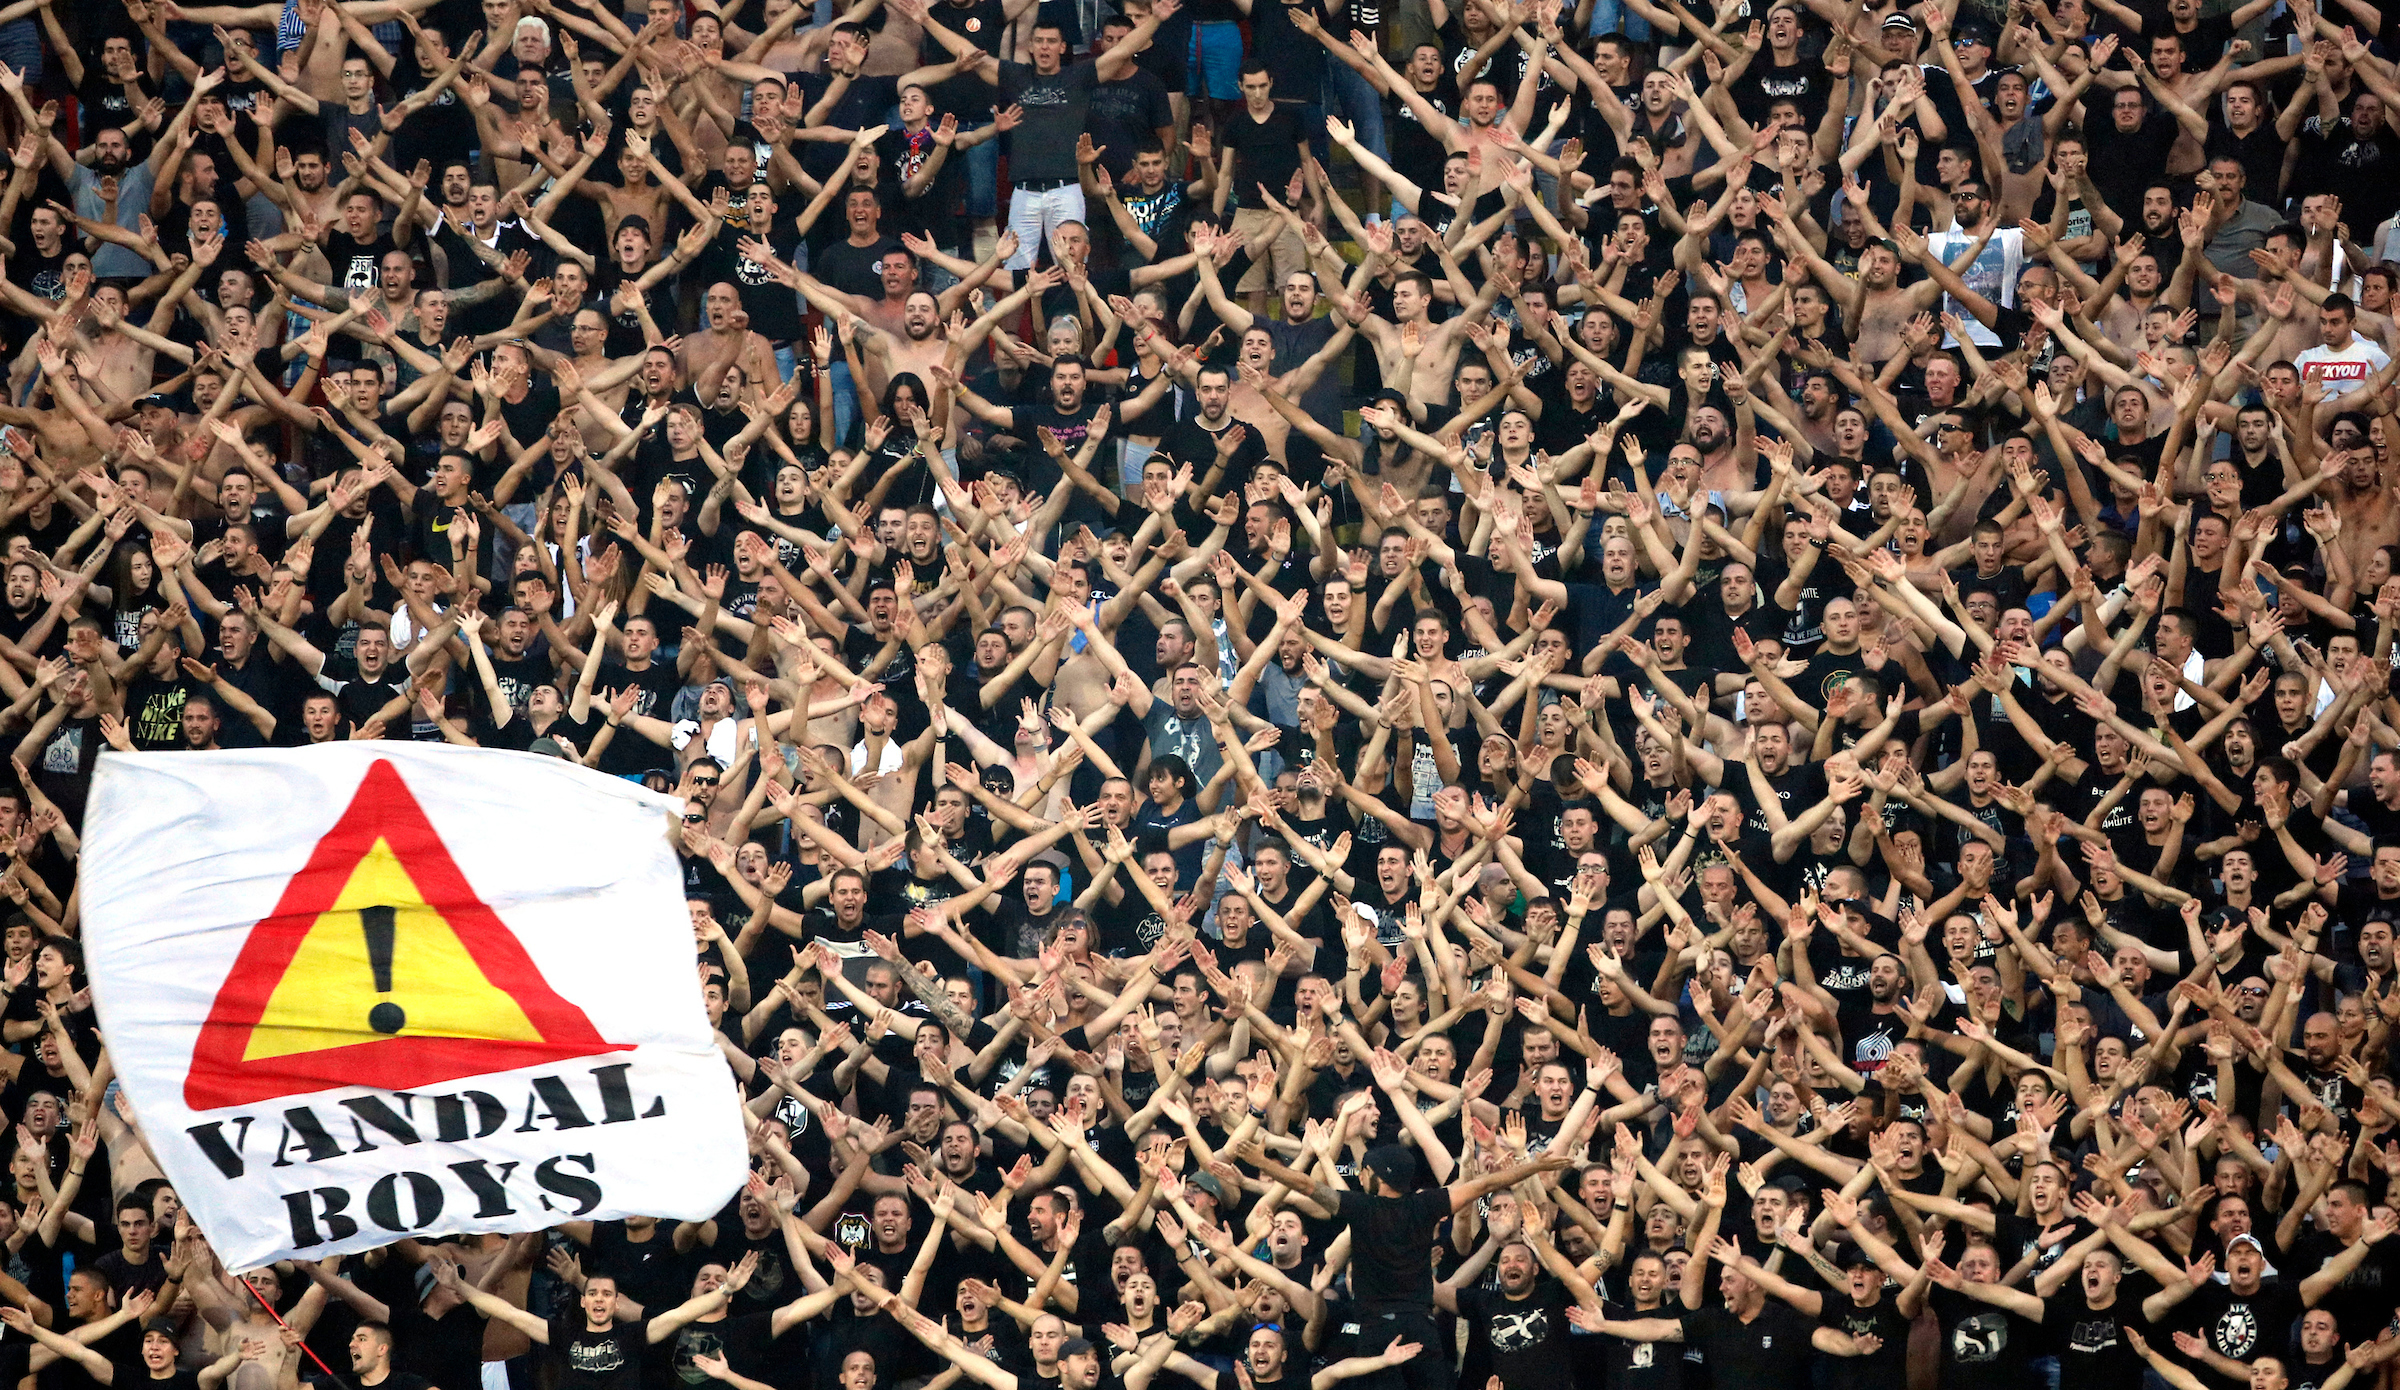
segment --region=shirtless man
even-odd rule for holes
[[[289,146],[277,145],[274,176],[267,176],[236,137],[236,126],[229,112],[218,117],[213,129],[223,140],[242,176],[294,221],[332,222],[338,213],[334,186],[329,179],[330,163],[326,154],[313,148],[303,148],[295,154]],[[237,51],[228,31],[219,29],[219,36],[229,53]]]
[[[1401,103],[1423,128],[1453,153],[1484,151],[1480,171],[1470,187],[1475,198],[1497,187],[1512,165],[1500,156],[1532,131],[1539,81],[1520,82],[1514,103],[1503,103],[1500,86],[1490,77],[1494,66],[1513,61],[1512,51],[1521,41],[1527,55],[1527,72],[1539,73],[1549,53],[1549,40],[1538,33],[1520,40],[1515,33],[1519,20],[1512,15],[1505,28],[1481,41],[1481,51],[1488,51],[1489,65],[1463,84],[1456,120],[1435,107],[1416,85],[1384,62],[1372,40],[1354,32],[1351,45],[1375,70],[1370,79]]]
[[[1070,710],[1079,720],[1090,720],[1098,711],[1113,710],[1112,689],[1129,697],[1141,684],[1125,664],[1113,640],[1120,625],[1160,576],[1166,563],[1164,555],[1153,547],[1141,568],[1118,594],[1093,612],[1089,601],[1088,566],[1097,566],[1097,561],[1061,561],[1052,574],[1069,576],[1065,581],[1053,580],[1065,614],[1086,640],[1082,652],[1070,652],[1053,677],[1053,704]]]
[[[1364,295],[1341,300],[1344,311],[1333,316],[1335,331],[1322,348],[1281,375],[1274,375],[1275,341],[1270,329],[1241,310],[1241,341],[1236,361],[1239,375],[1228,397],[1231,416],[1258,433],[1270,457],[1282,459],[1290,421],[1268,399],[1270,391],[1296,401],[1307,394],[1333,360],[1348,348],[1357,325],[1367,312]],[[1213,302],[1223,302],[1230,308],[1213,257],[1197,257],[1203,276],[1203,288]],[[1281,299],[1288,305],[1304,292],[1313,303],[1316,292],[1305,271],[1293,273]],[[1194,381],[1207,367],[1195,369]]]
[[[1817,455],[1831,456],[1838,452],[1835,418],[1845,399],[1829,375],[1819,370],[1811,370],[1803,378],[1797,402],[1784,397],[1778,384],[1769,379],[1762,379],[1759,388],[1771,403],[1778,406],[1800,436]]]
[[[931,368],[948,360],[952,346],[941,324],[1018,249],[1015,233],[1003,231],[990,255],[959,281],[939,295],[917,288],[918,272],[913,257],[889,253],[882,260],[883,297],[875,299],[840,292],[780,261],[764,241],[746,240],[739,245],[743,254],[794,286],[816,308],[833,319],[856,318],[855,336],[868,367],[868,388],[879,397],[892,377],[911,372],[929,382]]]
[[[465,89],[467,102],[477,123],[489,174],[501,185],[513,187],[522,184],[535,168],[542,149],[554,150],[562,160],[571,157],[572,138],[548,111],[549,90],[540,68],[522,68],[510,94],[513,109],[484,98],[484,83],[471,84]]]
[[[704,223],[713,215],[707,204],[701,202],[683,182],[652,157],[648,139],[629,133],[617,159],[621,182],[611,183],[584,176],[574,190],[601,205],[611,239],[619,226],[632,217],[641,217],[646,227],[665,227],[669,196]]]
[[[605,354],[609,322],[600,310],[587,306],[576,311],[570,326],[571,355],[561,355],[531,344],[526,346],[535,366],[553,376],[563,405],[579,402],[581,392],[586,392],[612,415],[621,413],[632,386],[649,356],[647,350],[612,359]],[[598,437],[608,433],[589,403],[577,404],[573,422],[589,437]]]
[[[2140,85],[2179,123],[2179,135],[2168,159],[2167,172],[2178,175],[2191,173],[2203,165],[2208,123],[2203,114],[2219,92],[2238,76],[2251,84],[2271,83],[2304,63],[2301,55],[2281,55],[2235,68],[2236,50],[2250,47],[2244,40],[2230,42],[2213,67],[2194,71],[2188,65],[2190,39],[2174,26],[2178,21],[2197,24],[2198,0],[2169,0],[2170,26],[2145,35],[2139,48],[2126,53],[2132,72],[2105,66],[2094,74],[2094,84],[2113,91]],[[2231,22],[2238,30],[2273,2],[2251,0],[2232,13]]]
[[[1624,130],[1618,132],[1621,145],[1629,151],[1637,144],[1653,152],[1656,172],[1664,179],[1689,177],[1701,144],[1693,139],[1687,123],[1674,111],[1678,100],[1675,76],[1662,69],[1655,69],[1644,75],[1637,109],[1629,113]]]
[[[89,331],[89,350],[94,363],[89,375],[107,399],[131,401],[151,391],[156,355],[163,353],[187,368],[196,360],[193,349],[162,336],[174,321],[177,304],[215,261],[224,241],[221,234],[192,244],[192,261],[159,299],[146,327],[138,327],[122,319],[127,306],[124,291],[114,283],[97,286],[91,296],[92,327]]]
[[[703,328],[684,337],[675,362],[702,400],[715,396],[716,378],[729,368],[738,366],[747,382],[780,381],[771,344],[761,335],[749,329],[749,317],[742,308],[737,288],[722,280],[709,286],[703,299]]]
[[[1777,200],[1767,200],[1764,209],[1774,218],[1775,234],[1789,259],[1803,261],[1843,313],[1845,329],[1865,361],[1882,364],[1904,346],[1904,332],[1910,320],[1933,307],[1942,294],[1941,286],[1929,278],[1903,288],[1897,284],[1901,257],[1888,240],[1871,243],[1860,255],[1858,279],[1852,280],[1819,255],[1793,223],[1789,211]],[[1980,238],[1971,244],[1962,259],[1971,266],[1985,244]]]
[[[2363,447],[2363,440],[2335,479],[2332,490],[2333,506],[2341,527],[2336,542],[2348,553],[2352,574],[2361,573],[2377,548],[2400,540],[2400,505],[2395,505],[2391,488],[2382,477],[2382,469],[2371,447]]]
[[[321,29],[315,42],[306,46],[309,60],[298,72],[294,83],[319,101],[340,99],[340,75],[344,61],[353,53],[347,26],[328,13],[313,23]],[[169,0],[158,8],[166,20],[274,33],[287,9],[279,0],[244,6],[181,6]],[[347,18],[368,27],[429,10],[438,0],[363,0],[341,7]]]
[[[1413,270],[1399,276],[1393,285],[1392,300],[1396,323],[1370,313],[1358,327],[1375,349],[1383,381],[1408,380],[1411,401],[1418,406],[1445,404],[1467,326],[1482,324],[1503,290],[1500,277],[1490,275],[1463,311],[1436,325],[1429,317],[1435,298],[1432,277]],[[1358,145],[1351,126],[1328,117],[1327,126],[1335,141],[1354,154],[1373,155]],[[1196,226],[1190,238],[1194,251],[1206,258],[1215,239]],[[1504,186],[1504,192],[1513,202],[1514,190]],[[1370,265],[1379,257],[1371,253]]]

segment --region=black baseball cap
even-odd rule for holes
[[[1394,1188],[1404,1192],[1412,1187],[1417,1171],[1417,1158],[1408,1148],[1397,1144],[1378,1146],[1365,1155],[1362,1166]]]

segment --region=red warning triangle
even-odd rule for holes
[[[406,1091],[475,1076],[627,1049],[600,1037],[580,1008],[554,993],[513,933],[475,893],[391,761],[375,761],[348,806],[286,887],[273,912],[252,928],[203,1025],[185,1081],[185,1103],[199,1111],[350,1086]]]

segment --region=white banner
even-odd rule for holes
[[[634,1214],[705,1220],[741,1186],[747,1160],[733,1083],[704,1018],[678,863],[664,836],[675,801],[550,757],[422,744],[356,741],[301,750],[103,754],[83,830],[82,933],[102,1033],[155,1156],[229,1268],[372,1248],[405,1236],[526,1229]]]

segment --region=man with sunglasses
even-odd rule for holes
[[[1949,229],[1926,238],[1926,255],[1947,267],[1971,245],[1981,241],[1981,250],[1963,271],[1953,271],[1967,286],[1995,307],[2014,308],[2017,280],[2025,262],[2023,233],[2017,227],[1999,225],[1999,206],[1981,176],[1959,179],[1950,192],[1954,221]],[[1999,333],[1976,317],[1975,312],[1946,285],[1940,312],[1958,317],[1976,344],[1996,347],[2003,341]]]

